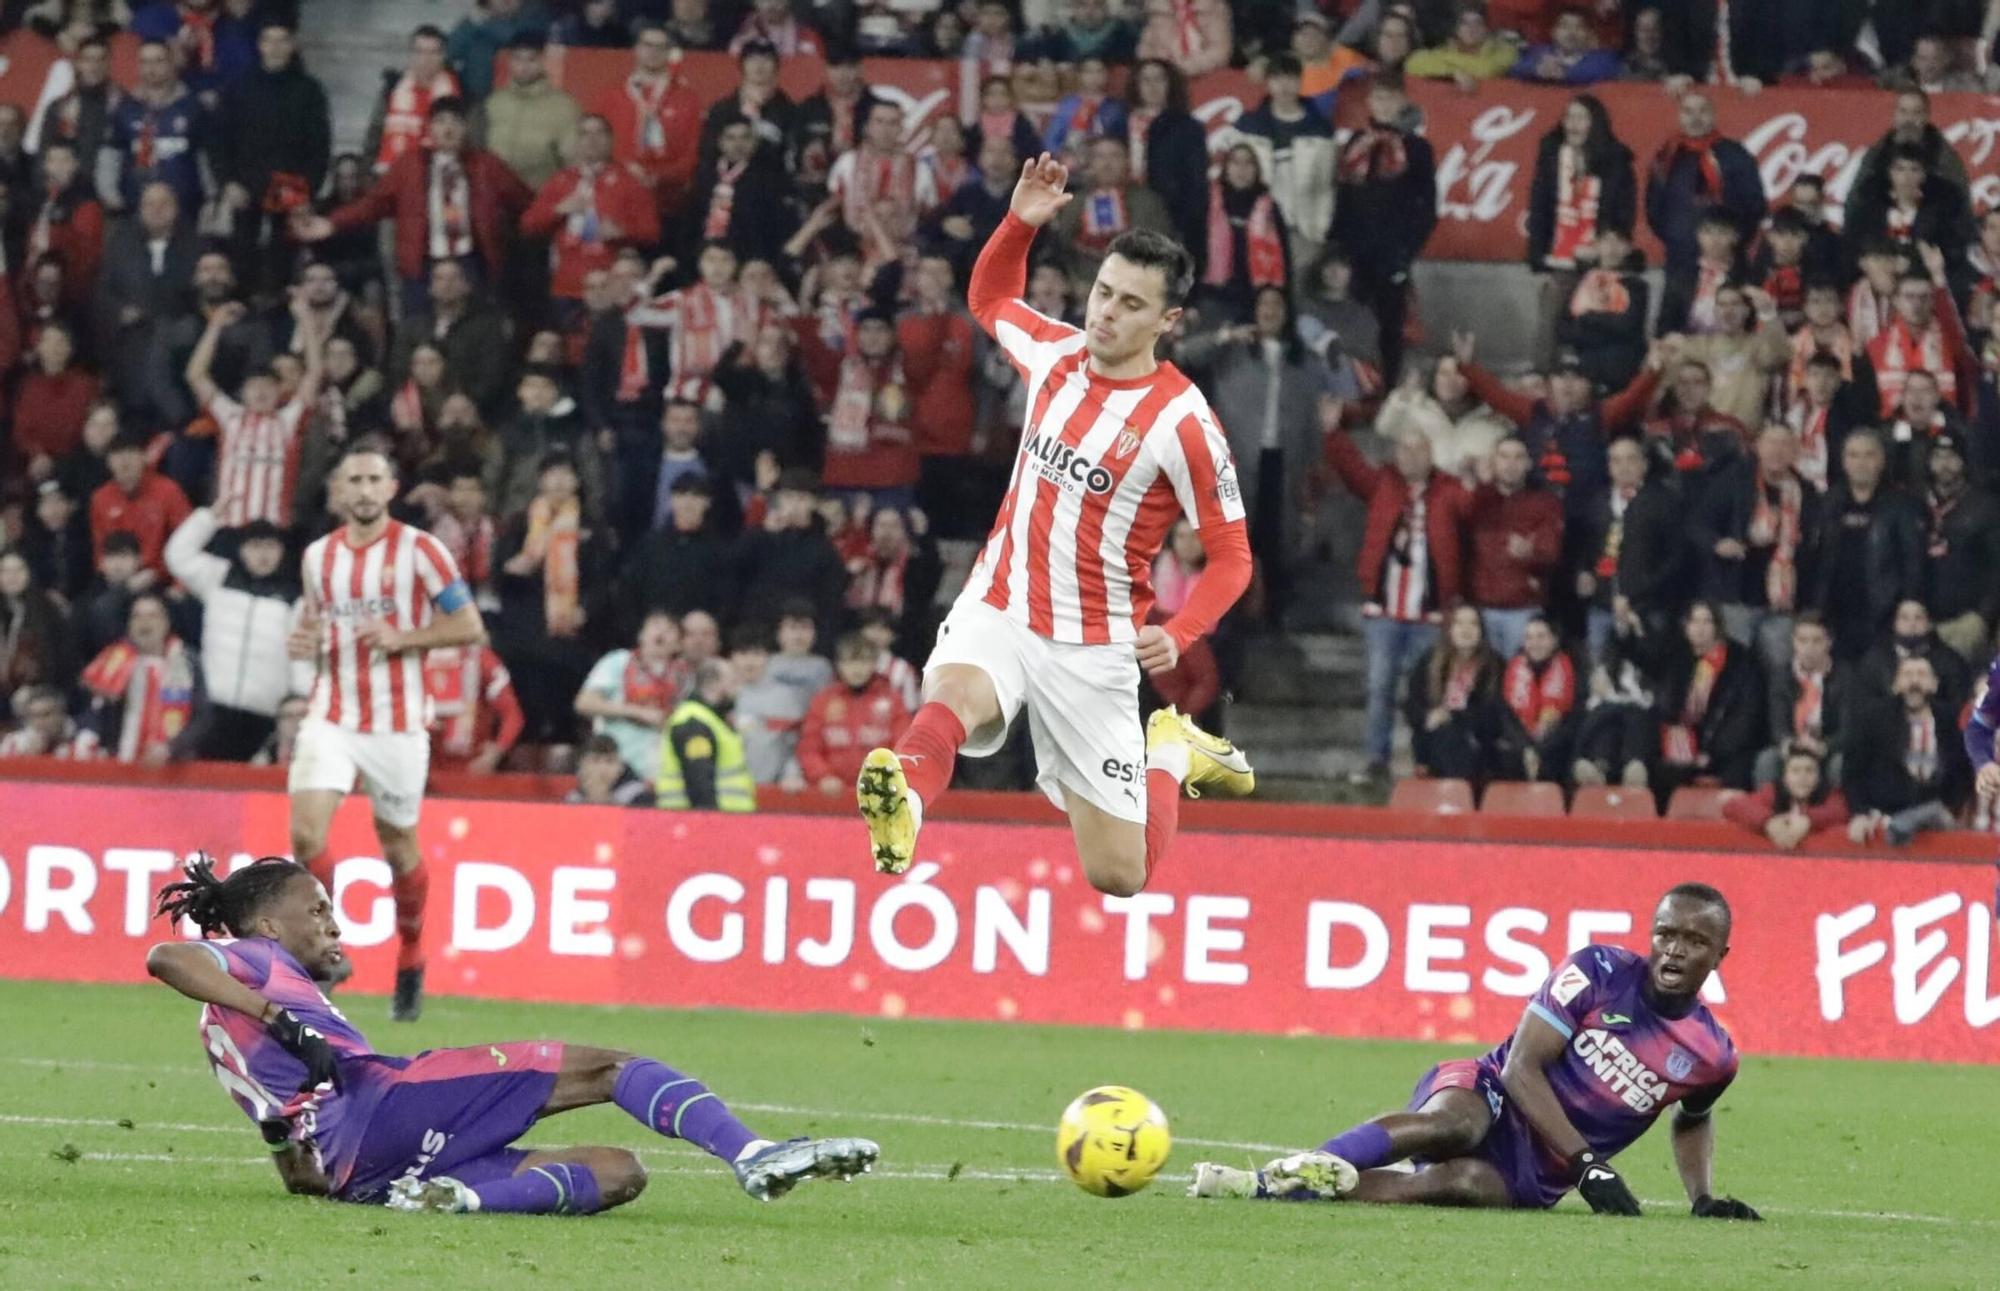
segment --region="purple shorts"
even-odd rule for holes
[[[366,1123],[350,1162],[327,1162],[340,1200],[359,1202],[377,1201],[396,1179],[450,1176],[471,1184],[511,1175],[527,1152],[509,1146],[534,1124],[549,1098],[562,1065],[565,1046],[558,1042],[531,1041],[421,1052],[390,1075]]]
[[[1454,1088],[1469,1090],[1484,1098],[1494,1118],[1486,1136],[1471,1155],[1492,1165],[1504,1181],[1511,1203],[1516,1208],[1552,1208],[1572,1187],[1563,1163],[1543,1147],[1524,1118],[1518,1115],[1507,1097],[1498,1068],[1481,1059],[1455,1059],[1438,1064],[1419,1078],[1407,1107],[1418,1111],[1437,1091]]]

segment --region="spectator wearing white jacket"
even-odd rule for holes
[[[1437,468],[1454,475],[1469,488],[1491,480],[1491,454],[1501,439],[1513,433],[1513,426],[1472,395],[1456,356],[1444,355],[1431,368],[1427,384],[1423,370],[1414,363],[1408,365],[1402,383],[1388,396],[1376,418],[1375,431],[1392,442],[1407,431],[1416,431],[1429,439]]]
[[[272,735],[279,707],[292,688],[286,640],[299,608],[299,587],[286,569],[284,533],[267,521],[256,521],[236,531],[236,557],[232,560],[206,550],[219,529],[218,518],[210,508],[199,508],[175,530],[164,547],[168,570],[203,606],[201,657],[213,713],[199,752],[204,758],[247,761]]]
[[[1268,60],[1265,77],[1266,101],[1238,118],[1234,125],[1238,138],[1255,152],[1261,175],[1270,190],[1289,234],[1291,264],[1313,265],[1328,237],[1334,213],[1338,152],[1333,124],[1311,103],[1300,97],[1301,71],[1297,58],[1282,52]]]

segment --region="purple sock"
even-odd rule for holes
[[[553,1163],[526,1169],[513,1176],[478,1185],[473,1190],[479,1199],[479,1209],[484,1212],[534,1214],[590,1214],[602,1208],[600,1188],[594,1174],[586,1165]]]
[[[700,1147],[722,1161],[733,1163],[746,1145],[758,1137],[739,1121],[716,1095],[700,1082],[652,1059],[640,1058],[628,1062],[621,1071],[614,1086],[614,1102],[640,1122],[664,1136],[681,1139]]]
[[[1323,1144],[1322,1150],[1346,1160],[1358,1170],[1367,1170],[1388,1164],[1394,1156],[1389,1133],[1375,1122],[1367,1122],[1349,1129]]]

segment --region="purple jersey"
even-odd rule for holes
[[[1964,732],[1964,743],[1974,774],[1995,760],[1995,745],[1996,731],[2000,731],[2000,655],[1989,664],[1985,678],[1977,690],[1972,711]]]
[[[297,961],[275,941],[259,938],[199,942],[233,978],[287,1010],[324,1036],[338,1057],[342,1080],[339,1092],[304,1088],[305,1066],[276,1042],[258,1020],[232,1009],[203,1005],[199,1032],[213,1072],[229,1095],[254,1122],[281,1118],[293,1123],[293,1136],[318,1153],[321,1166],[338,1184],[348,1169],[368,1119],[383,1092],[407,1060],[376,1055],[363,1035],[336,1009]]]
[[[1623,948],[1591,945],[1570,956],[1544,983],[1527,1007],[1568,1041],[1561,1058],[1546,1069],[1547,1078],[1566,1117],[1598,1155],[1610,1157],[1641,1137],[1668,1106],[1682,1101],[1688,1114],[1705,1115],[1733,1079],[1739,1063],[1731,1038],[1702,1003],[1682,1018],[1662,1017],[1644,996],[1649,969],[1645,958]],[[1480,1063],[1496,1072],[1504,1068],[1511,1036]]]

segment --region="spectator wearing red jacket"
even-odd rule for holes
[[[1162,702],[1193,718],[1205,729],[1217,729],[1205,716],[1220,696],[1220,676],[1218,662],[1207,638],[1196,639],[1181,655],[1175,667],[1161,673],[1147,675],[1145,679]],[[1172,616],[1157,605],[1148,613],[1148,622],[1164,626]]]
[[[99,390],[96,379],[74,363],[74,341],[64,323],[52,322],[41,329],[31,365],[20,378],[14,393],[12,422],[16,451],[25,459],[30,477],[38,481],[52,475],[58,462],[80,447],[83,426]]]
[[[1786,757],[1781,779],[1751,792],[1730,797],[1721,807],[1724,817],[1750,831],[1761,834],[1782,850],[1796,849],[1811,833],[1842,828],[1849,820],[1850,812],[1841,790],[1829,786],[1821,759],[1809,750],[1795,749]]]
[[[1367,504],[1367,520],[1357,568],[1363,596],[1363,628],[1367,651],[1366,771],[1354,775],[1358,783],[1381,782],[1387,775],[1397,691],[1411,667],[1435,645],[1444,611],[1460,599],[1464,585],[1464,531],[1469,499],[1457,479],[1434,468],[1429,440],[1419,431],[1406,432],[1395,439],[1392,464],[1371,465],[1347,435],[1337,429],[1326,437],[1326,457],[1349,491]]]
[[[525,718],[504,662],[490,646],[432,648],[424,657],[425,694],[432,708],[431,731],[432,766],[488,774],[496,771],[525,728]]]
[[[1553,573],[1562,552],[1563,517],[1561,503],[1552,493],[1530,481],[1532,463],[1525,440],[1513,434],[1498,443],[1493,454],[1493,480],[1479,486],[1470,499],[1468,599],[1481,613],[1487,640],[1504,660],[1519,652],[1528,622],[1544,612],[1548,604]]]
[[[648,247],[660,239],[659,214],[650,185],[635,167],[614,161],[611,125],[602,115],[584,116],[577,129],[577,163],[556,173],[543,187],[521,219],[521,232],[532,238],[550,238],[553,262],[550,295],[581,309],[586,275],[596,270],[609,270],[625,246]]]
[[[921,459],[917,496],[919,507],[942,523],[941,536],[949,538],[979,537],[982,511],[966,493],[976,413],[974,365],[977,355],[977,332],[969,316],[953,302],[954,272],[949,257],[928,253],[919,260],[916,275],[916,305],[896,326],[905,373],[912,387],[914,445]]]
[[[877,650],[857,633],[842,638],[836,652],[836,678],[813,698],[805,718],[797,751],[798,763],[807,781],[829,795],[851,791],[868,750],[894,743],[912,719],[892,680],[877,670]]]
[[[102,206],[95,197],[73,142],[58,139],[45,142],[41,159],[43,186],[36,205],[27,213],[23,263],[33,264],[46,255],[56,256],[63,265],[64,303],[75,308],[85,305],[91,298],[104,245],[105,224]]]
[[[323,216],[299,215],[291,231],[300,241],[315,242],[393,220],[395,228],[395,266],[403,285],[404,316],[425,312],[429,303],[427,267],[437,260],[452,259],[464,264],[477,282],[503,282],[514,227],[534,195],[495,154],[468,144],[468,110],[462,98],[443,97],[430,103],[427,141],[400,154],[379,179],[358,197]]]
[[[105,539],[114,532],[130,532],[139,544],[141,564],[163,580],[169,575],[163,559],[166,540],[193,511],[180,487],[153,469],[148,460],[144,443],[134,436],[114,442],[106,456],[112,479],[97,490],[91,499],[90,516],[94,553],[102,559]]]
[[[614,156],[618,161],[633,163],[648,178],[661,214],[676,214],[683,208],[697,168],[704,125],[703,101],[673,68],[676,45],[666,29],[657,23],[641,22],[635,25],[632,74],[609,85],[588,107],[609,121],[614,139]]]

